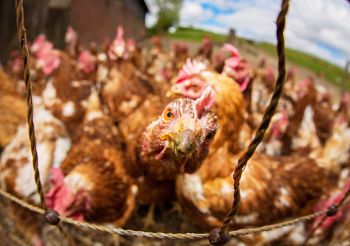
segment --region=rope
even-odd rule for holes
[[[230,223],[234,217],[237,213],[241,197],[240,196],[240,179],[249,159],[251,158],[255,151],[257,147],[263,139],[265,133],[275,112],[279,99],[282,93],[286,74],[285,63],[284,37],[283,32],[284,32],[286,15],[288,11],[289,5],[289,0],[283,0],[281,5],[281,9],[277,19],[277,42],[278,64],[278,76],[274,90],[273,95],[269,104],[265,111],[262,122],[259,127],[253,139],[249,145],[247,150],[240,158],[236,167],[234,171],[233,177],[234,181],[234,198],[232,208],[224,220],[223,225],[221,229],[221,233],[227,230]]]
[[[34,171],[34,177],[42,208],[34,206],[20,199],[1,189],[0,194],[4,197],[33,212],[43,215],[46,220],[52,224],[56,224],[62,234],[74,245],[73,240],[65,233],[63,229],[58,223],[61,222],[92,230],[102,231],[123,236],[140,237],[144,237],[154,239],[172,239],[187,240],[204,239],[209,237],[210,233],[173,233],[151,232],[129,230],[84,222],[76,221],[70,218],[64,217],[47,208],[40,178],[40,174],[38,166],[38,156],[36,148],[36,144],[35,129],[33,119],[32,86],[30,81],[29,60],[29,54],[27,42],[26,30],[24,24],[24,19],[23,0],[16,0],[16,10],[18,35],[24,66],[24,81],[26,86],[27,96],[27,104],[28,110],[27,115],[27,119],[29,130],[29,137],[31,145],[32,159],[32,163]],[[229,224],[237,212],[240,200],[240,179],[249,159],[254,154],[255,150],[262,140],[276,109],[277,105],[283,89],[286,71],[285,66],[284,39],[283,35],[285,24],[285,20],[289,5],[289,0],[283,0],[280,12],[277,19],[277,41],[278,67],[279,73],[271,100],[264,114],[263,119],[254,137],[247,150],[239,160],[233,175],[234,181],[234,200],[232,208],[226,218],[220,232],[228,231],[227,230]],[[338,205],[334,205],[327,209],[311,214],[293,219],[283,222],[255,228],[245,229],[241,229],[228,232],[228,236],[239,236],[269,231],[301,222],[311,220],[319,216],[325,215],[329,216],[330,209],[339,208],[350,194],[349,188],[343,198]]]
[[[32,159],[32,164],[34,172],[34,178],[36,185],[37,191],[40,197],[40,201],[41,205],[44,209],[43,211],[47,212],[51,212],[46,205],[45,198],[42,186],[40,179],[40,174],[38,166],[38,155],[36,146],[35,125],[34,127],[33,114],[32,89],[32,85],[30,79],[30,69],[29,67],[30,57],[28,48],[26,31],[24,21],[24,17],[23,0],[16,0],[16,20],[18,35],[24,67],[24,80],[26,88],[27,108],[27,118],[29,137],[31,147]],[[71,245],[75,245],[74,241],[67,234],[60,225],[56,224],[59,230],[70,243]],[[51,223],[48,218],[44,212],[43,214],[47,222]]]
[[[27,119],[29,130],[29,136],[31,147],[32,159],[32,163],[34,171],[34,177],[36,185],[37,191],[40,197],[41,205],[44,209],[47,209],[45,201],[45,198],[40,179],[40,175],[38,167],[38,156],[36,146],[35,128],[33,120],[33,114],[32,91],[32,87],[30,79],[29,60],[29,53],[28,49],[26,31],[24,23],[24,19],[23,0],[16,0],[16,19],[18,34],[19,41],[21,48],[21,52],[24,64],[24,80],[26,88],[27,104]]]
[[[91,230],[105,232],[122,236],[135,237],[144,237],[152,239],[160,239],[183,240],[192,240],[205,239],[209,237],[209,233],[170,233],[154,232],[150,232],[131,230],[124,229],[111,226],[107,226],[78,221],[74,220],[70,218],[59,216],[59,219],[64,223]],[[327,214],[330,209],[325,209],[318,212],[292,219],[282,222],[255,228],[242,229],[230,231],[229,234],[231,236],[242,236],[250,234],[255,234],[280,228],[302,222],[308,221],[320,216]],[[41,215],[45,215],[45,210],[39,207],[34,206],[25,201],[24,201],[1,189],[0,190],[0,195],[6,198],[31,211]],[[343,204],[339,203],[338,208]],[[350,194],[348,194],[344,197],[346,197]]]
[[[303,245],[307,245],[309,241],[313,236],[315,232],[319,229],[322,224],[323,226],[323,224],[327,218],[331,216],[336,214],[339,207],[343,206],[345,201],[350,194],[350,186],[349,186],[346,192],[338,204],[339,205],[335,205],[331,206],[332,208],[332,210],[325,214],[324,214],[322,218],[312,230],[308,236],[305,240]],[[330,212],[332,213],[329,213]]]

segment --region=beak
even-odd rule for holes
[[[182,119],[181,121],[176,123],[171,132],[168,132],[162,135],[161,138],[163,140],[167,140],[166,148],[172,149],[176,157],[183,159],[187,159],[193,152],[196,149],[197,145],[195,130],[195,119]]]
[[[162,134],[161,139],[169,141],[168,142],[168,147],[172,148],[176,156],[179,157],[183,158],[188,156],[192,153],[196,146],[196,142],[195,135],[193,131],[189,129],[185,129],[187,130],[171,133]]]
[[[175,135],[174,142],[174,146],[173,148],[176,156],[179,157],[186,157],[190,155],[192,153],[196,146],[196,142],[195,135],[193,131],[189,129],[185,129],[187,130],[182,131]]]

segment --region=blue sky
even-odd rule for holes
[[[346,59],[350,59],[350,4],[345,0],[291,0],[290,10],[288,16],[285,36],[287,46],[293,48],[308,52],[344,67]],[[208,30],[219,33],[227,33],[230,28],[234,28],[238,36],[240,36],[259,41],[275,42],[275,21],[279,8],[281,0],[184,0],[180,13],[180,26],[191,26]],[[151,12],[146,19],[147,26],[150,26],[156,21],[158,8],[153,4],[153,0],[146,0],[147,3],[150,8]]]

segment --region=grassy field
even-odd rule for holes
[[[321,59],[311,55],[292,49],[287,48],[286,51],[287,60],[291,63],[308,69],[312,71],[317,75],[323,77],[328,81],[339,86],[342,81],[344,74],[343,69],[333,64]],[[257,47],[263,50],[271,55],[276,55],[275,46],[271,44],[267,43],[256,43]],[[347,89],[350,89],[349,84]]]
[[[321,59],[311,55],[295,50],[287,48],[286,51],[287,59],[290,63],[310,70],[317,75],[334,84],[340,86],[343,76],[343,69],[333,64]],[[227,41],[227,36],[210,32],[203,30],[190,28],[180,27],[173,33],[168,33],[167,36],[172,39],[183,40],[187,41],[200,42],[204,36],[210,37],[213,41],[218,43],[222,43]],[[274,45],[272,44],[261,42],[255,42],[254,45],[259,49],[273,56],[277,55],[276,54],[276,50]],[[248,40],[240,39],[243,43]],[[350,89],[350,84],[348,84],[346,88]]]
[[[168,33],[167,35],[169,38],[181,40],[191,41],[196,42],[200,42],[204,36],[207,36],[215,42],[219,42],[222,43],[227,41],[227,36],[210,32],[204,30],[181,27],[180,27],[173,33]]]

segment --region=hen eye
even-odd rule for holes
[[[169,108],[166,112],[165,110],[164,117],[165,120],[171,120],[169,119],[173,118],[174,114],[173,113]]]

